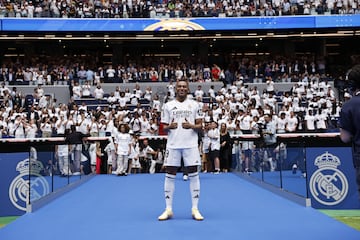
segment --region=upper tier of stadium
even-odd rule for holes
[[[183,18],[204,17],[233,17],[266,16],[301,15],[334,14],[356,14],[360,12],[358,1],[348,0],[335,1],[331,0],[320,1],[314,0],[307,1],[299,0],[245,1],[229,0],[190,0],[186,1],[176,0],[169,1],[165,0],[148,1],[142,0],[130,0],[118,1],[114,0],[106,1],[97,0],[83,1],[52,1],[48,0],[42,1],[32,1],[24,0],[20,1],[9,0],[5,1],[0,1],[0,17],[35,18],[45,17],[58,18],[164,18],[175,18],[179,17]]]

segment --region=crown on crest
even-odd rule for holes
[[[20,172],[21,173],[28,173],[30,169],[30,172],[32,174],[39,173],[43,170],[43,166],[42,162],[38,161],[35,159],[31,159],[31,160],[27,158],[27,159],[24,160],[19,162],[16,167],[16,170]]]
[[[341,163],[340,159],[336,156],[332,154],[328,153],[330,152],[325,152],[325,153],[319,156],[315,159],[315,163],[314,164],[320,168],[328,167],[337,168],[337,166],[341,165]]]

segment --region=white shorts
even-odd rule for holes
[[[201,162],[200,155],[198,147],[193,147],[195,148],[175,149],[166,149],[165,157],[164,162],[164,166],[175,166],[180,167],[181,165],[181,160],[182,158],[184,162],[184,166],[197,166],[201,165]]]

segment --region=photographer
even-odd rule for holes
[[[88,134],[84,134],[80,132],[77,130],[75,125],[71,125],[70,130],[70,131],[65,134],[65,143],[69,145],[70,145],[70,153],[72,156],[73,168],[72,168],[74,176],[75,175],[79,175],[81,171],[82,172],[87,175],[91,173],[90,157],[89,152],[88,150],[89,146],[84,139],[85,138],[91,136]],[[80,159],[82,154],[84,156],[84,160]]]
[[[42,133],[42,138],[48,138],[52,136],[52,127],[51,122],[49,117],[45,117],[44,116],[43,121],[40,125],[40,129]]]
[[[273,172],[276,168],[276,161],[274,153],[275,148],[276,148],[277,141],[276,136],[276,127],[271,115],[269,114],[265,114],[264,117],[265,122],[263,126],[263,128],[261,132],[261,135],[263,139],[267,154],[267,160],[264,156],[263,163],[264,165],[266,160],[268,162],[268,166],[267,167]]]
[[[152,162],[155,157],[157,153],[149,144],[149,140],[147,139],[143,139],[142,149],[142,153],[143,157],[140,161],[142,172],[143,173],[149,173],[150,171],[151,162]]]
[[[59,120],[58,118],[55,124],[56,130],[57,137],[58,136],[63,136],[65,133],[67,121],[62,113],[61,115],[60,113]]]
[[[21,115],[17,115],[14,122],[14,134],[15,138],[25,138],[25,127],[26,123],[25,119]]]

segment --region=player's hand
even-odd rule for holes
[[[185,129],[191,129],[192,128],[192,124],[188,122],[188,121],[185,117],[185,122],[182,123],[182,127]]]
[[[171,129],[176,129],[178,127],[178,123],[176,122],[175,122],[174,118],[170,124],[169,124],[168,128]]]

